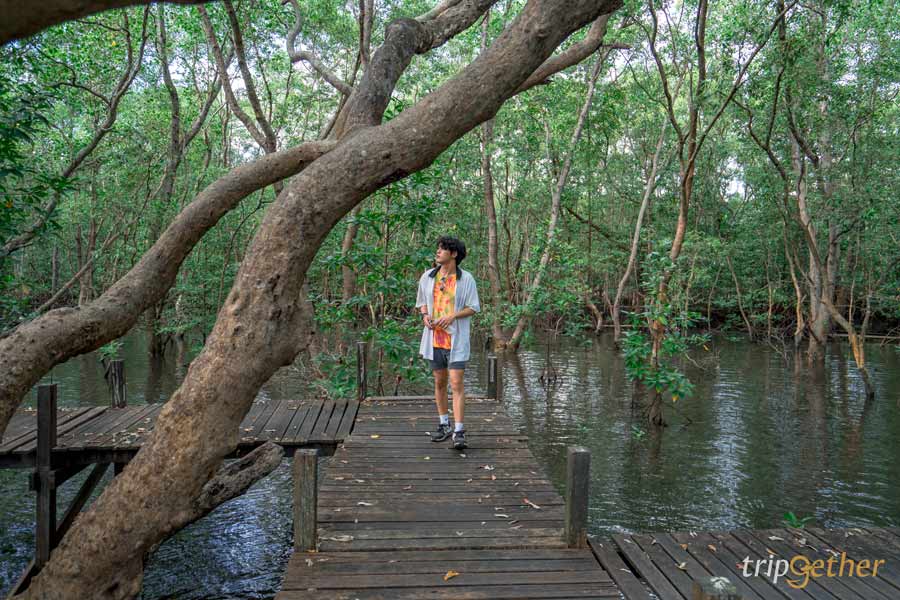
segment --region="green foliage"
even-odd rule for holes
[[[794,528],[804,528],[806,524],[814,521],[816,517],[808,516],[800,518],[792,512],[787,512],[784,516],[783,521],[786,526]]]

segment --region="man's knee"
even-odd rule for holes
[[[448,384],[448,370],[433,370],[435,385],[441,388],[446,388]]]
[[[464,385],[464,380],[463,376],[464,372],[461,370],[451,370],[449,376],[450,384],[454,392],[462,392]]]

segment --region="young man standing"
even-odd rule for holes
[[[455,425],[452,435],[452,444],[458,451],[466,448],[464,421],[464,407],[465,401],[463,377],[466,364],[470,356],[470,318],[481,309],[476,284],[471,274],[458,267],[466,255],[465,245],[455,237],[443,236],[438,240],[435,261],[438,266],[423,273],[419,281],[416,308],[420,311],[424,326],[420,347],[420,354],[431,362],[435,388],[435,400],[440,421],[438,428],[431,436],[432,442],[441,442],[451,437],[448,410],[448,380],[453,393],[453,406]]]

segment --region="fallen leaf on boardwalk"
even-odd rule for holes
[[[339,461],[343,464],[349,464],[348,461],[344,460]]]
[[[306,562],[307,566],[311,567],[314,565],[314,561],[310,559],[306,559]]]
[[[495,467],[490,465],[484,465],[480,468],[490,471],[491,471],[495,469]]]
[[[491,480],[494,481],[498,478],[495,477],[497,476],[493,474],[491,476]]]
[[[474,479],[470,478],[465,482],[469,483],[473,481],[473,480]]]
[[[717,552],[717,549],[714,545],[710,544],[706,547],[712,552]]]
[[[477,500],[478,503],[482,503],[483,502],[481,497],[480,496]]]
[[[526,504],[537,510],[541,510],[541,507],[536,504],[532,502],[527,498],[524,498],[523,500],[525,504]]]
[[[443,580],[446,581],[459,575],[459,573],[455,571],[451,570],[450,570],[443,576]]]
[[[679,569],[685,571],[687,570],[687,563],[685,562],[683,562],[677,565],[678,570]]]
[[[461,453],[458,455],[462,458],[467,458],[467,455],[465,453]]]
[[[332,478],[335,480],[342,480],[346,479],[342,476],[336,476]]]
[[[659,543],[657,539],[653,538],[651,542],[651,546],[653,545],[657,545]]]
[[[513,521],[509,521],[510,526],[511,525],[516,525],[514,524],[519,523],[519,520],[511,520]]]
[[[342,508],[335,508],[334,511],[337,512],[341,512],[342,510]]]
[[[373,434],[369,437],[372,439],[376,439],[380,438],[380,435],[378,434]]]
[[[366,502],[362,501],[356,503],[359,506],[364,506],[369,507],[373,506],[373,503]]]
[[[770,555],[776,555],[778,554],[774,551],[768,548],[766,548],[766,552]]]
[[[457,531],[455,532],[457,536],[461,537],[464,533],[463,531]]]
[[[355,479],[353,480],[357,483],[365,483],[365,480],[361,479]]]
[[[509,515],[508,515],[504,513],[498,513],[494,514],[494,517],[501,518],[509,518]]]
[[[519,482],[515,482],[513,485],[515,486],[519,486]]]
[[[771,541],[784,541],[784,539],[780,537],[772,535],[767,538]]]
[[[407,486],[406,486],[402,489],[406,490],[410,490],[413,489],[413,486],[411,485]]]
[[[425,455],[424,460],[430,460],[431,458],[430,456],[426,456]]]
[[[683,550],[687,550],[688,548],[688,544],[680,544],[680,545]]]
[[[351,535],[340,535],[336,536],[323,538],[324,540],[338,542],[350,542],[355,538]]]

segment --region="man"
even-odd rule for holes
[[[465,245],[455,237],[443,236],[438,241],[435,257],[436,267],[423,273],[419,281],[416,305],[421,314],[424,326],[420,347],[420,354],[431,362],[434,379],[435,399],[439,420],[438,430],[431,434],[432,442],[441,442],[451,437],[448,410],[448,379],[453,392],[453,407],[455,424],[452,435],[452,446],[459,451],[466,448],[464,421],[464,407],[465,401],[463,377],[466,364],[470,356],[470,318],[481,309],[476,284],[471,274],[458,267],[466,255]]]

